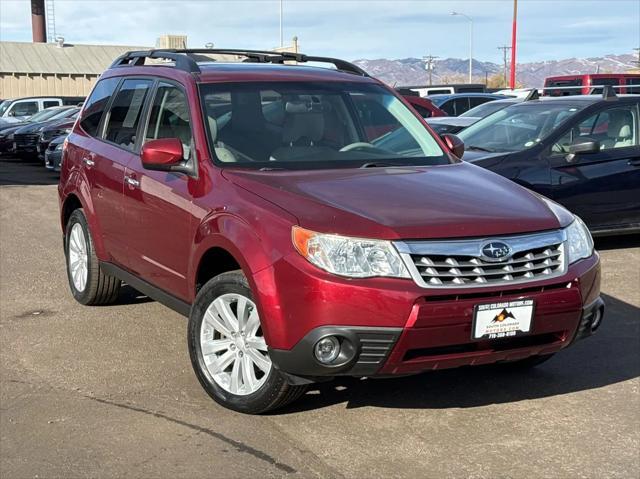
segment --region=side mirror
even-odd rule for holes
[[[11,117],[15,117],[16,115],[16,114],[15,110],[11,110],[13,111],[8,112],[7,116]]]
[[[163,138],[165,139],[150,140],[143,145],[140,154],[143,167],[150,170],[178,172],[189,174],[193,174],[192,166],[186,164],[183,158],[183,146],[181,141],[177,138]]]
[[[441,135],[442,140],[444,141],[448,149],[458,158],[462,158],[465,150],[464,146],[464,142],[457,136],[453,134],[446,133]]]
[[[601,147],[600,142],[595,140],[586,140],[570,145],[568,149],[569,151],[566,157],[566,162],[574,162],[579,154],[586,154],[595,153],[599,152]]]

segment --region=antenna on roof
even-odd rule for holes
[[[527,95],[524,99],[523,101],[525,102],[529,101],[538,100],[539,98],[539,93],[537,88],[533,88]]]
[[[603,87],[602,96],[603,100],[612,100],[618,98],[613,87],[611,85],[607,85]]]

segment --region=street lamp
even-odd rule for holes
[[[470,26],[469,35],[469,83],[472,83],[472,71],[473,65],[472,67],[473,47],[473,18],[463,13],[453,11],[450,15],[457,16],[461,16],[465,18],[469,21],[469,28]]]

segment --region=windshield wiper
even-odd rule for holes
[[[468,146],[467,145],[466,150],[472,151],[476,151],[487,152],[492,153],[496,151],[494,150],[478,146],[475,146],[471,145],[473,146]]]
[[[381,162],[368,162],[363,164],[360,168],[367,168],[386,167],[407,166],[405,165],[397,164]]]

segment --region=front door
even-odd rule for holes
[[[184,300],[188,300],[188,289],[187,274],[192,241],[190,218],[193,206],[189,190],[190,183],[196,181],[185,174],[148,170],[143,167],[139,154],[135,156],[126,168],[124,191],[129,250],[128,264],[134,273],[151,284]],[[141,130],[142,142],[163,138],[178,138],[182,141],[185,160],[194,161],[191,156],[192,139],[190,115],[187,99],[183,90],[176,84],[160,81],[150,105],[148,124]]]
[[[557,201],[582,218],[592,230],[605,229],[632,224],[640,224],[640,174],[639,115],[637,103],[626,103],[605,107],[569,129],[551,148],[550,156],[552,189],[552,198]],[[588,140],[600,141],[600,151],[577,155],[572,163],[565,160],[570,144]]]

